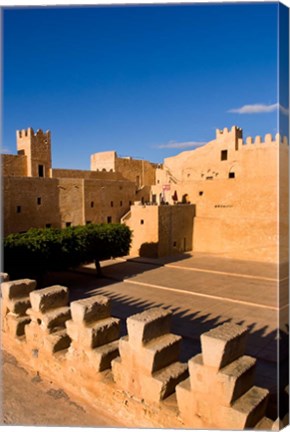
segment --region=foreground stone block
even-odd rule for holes
[[[25,326],[26,326],[30,323],[31,319],[27,316],[16,316],[18,315],[12,313],[8,313],[6,317],[6,329],[12,337],[19,337],[24,336],[25,332]]]
[[[232,407],[224,408],[220,411],[220,420],[221,426],[224,421],[224,427],[231,429],[238,429],[253,428],[265,415],[265,413],[269,395],[269,391],[268,390],[253,386],[248,392],[247,392],[235,402],[233,403]]]
[[[172,314],[170,311],[159,308],[154,308],[135,315],[127,319],[127,327],[128,331],[129,339],[136,344],[141,345],[147,343],[153,339],[163,335],[170,332],[170,321]]]
[[[27,311],[31,319],[31,323],[26,327],[25,332],[27,343],[30,344],[32,350],[43,351],[49,354],[54,354],[59,351],[67,349],[70,345],[71,339],[67,333],[65,327],[65,322],[71,318],[70,308],[67,306],[68,300],[68,288],[61,286],[52,286],[36,291],[30,292],[31,307]]]
[[[220,369],[230,363],[244,354],[246,343],[246,337],[248,332],[247,328],[237,325],[229,323],[226,323],[209,331],[201,336],[201,343],[203,359],[203,363],[216,369]]]
[[[176,386],[177,401],[181,417],[185,423],[185,427],[194,427],[196,419],[200,419],[202,425],[207,425],[209,429],[239,429],[252,428],[257,425],[262,426],[268,424],[268,420],[264,417],[268,399],[268,390],[253,386],[256,361],[253,357],[242,355],[245,348],[245,336],[248,331],[240,326],[230,325],[223,325],[201,336],[202,344],[202,352],[188,361],[190,378]],[[211,360],[210,353],[214,356]]]
[[[111,314],[109,300],[106,296],[96,296],[92,298],[88,298],[72,302],[71,305],[71,310],[72,318],[75,323],[87,324],[96,321],[97,319],[101,319],[108,318]]]
[[[165,310],[160,308],[155,308],[135,315],[127,319],[128,337],[121,338],[119,347],[121,358],[115,359],[112,363],[112,369],[115,382],[124,390],[135,397],[151,402],[158,403],[174,392],[177,384],[188,377],[188,372],[187,365],[178,362],[181,337],[169,333],[171,312]]]
[[[35,291],[30,294],[30,298],[32,309],[37,312],[45,313],[49,310],[65,306],[68,304],[68,291],[67,287],[59,286],[61,285],[57,285]]]
[[[96,322],[92,323],[88,326],[81,327],[78,323],[76,323],[71,320],[67,321],[66,324],[67,331],[72,340],[76,342],[85,349],[92,349],[118,339],[119,335],[119,326],[120,320],[116,318],[107,318]]]
[[[27,279],[23,279],[19,280],[4,282],[1,285],[1,290],[3,299],[7,301],[12,300],[19,298],[23,298],[28,297],[30,293],[36,289],[36,282],[35,280]]]
[[[10,278],[9,277],[8,273],[0,272],[0,283],[1,283],[9,281]]]
[[[111,362],[119,355],[118,344],[118,339],[120,335],[120,320],[110,316],[110,302],[108,298],[103,296],[98,295],[89,298],[76,301],[71,303],[71,311],[72,319],[66,321],[66,326],[67,332],[71,339],[72,343],[68,353],[68,358],[72,364],[79,363],[75,367],[83,373],[88,374],[91,372],[100,372],[111,367]]]

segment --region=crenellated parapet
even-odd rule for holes
[[[128,419],[127,426],[136,427],[211,429],[257,429],[270,430],[287,424],[289,417],[275,423],[265,416],[269,393],[266,389],[255,386],[255,375],[256,359],[244,354],[248,329],[244,326],[226,323],[200,335],[202,352],[185,363],[179,363],[180,336],[170,333],[171,312],[158,306],[127,318],[128,335],[119,339],[119,319],[111,317],[110,301],[107,297],[99,295],[68,303],[68,288],[58,285],[36,290],[36,281],[28,279],[14,281],[6,281],[1,284],[2,297],[3,347],[26,366],[61,386],[64,390],[81,397],[94,407],[101,407],[106,412],[114,413],[120,420]]]

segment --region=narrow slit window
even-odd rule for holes
[[[37,200],[37,205],[41,205],[42,202],[41,197],[38,197]]]
[[[222,150],[221,153],[221,161],[226,161],[228,158],[228,151],[226,150]]]

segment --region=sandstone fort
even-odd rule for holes
[[[287,182],[288,174],[288,139],[278,134],[243,138],[243,131],[234,125],[231,129],[217,130],[214,139],[202,147],[167,158],[160,164],[118,156],[115,151],[100,152],[91,155],[91,170],[56,169],[51,166],[51,133],[39,130],[35,133],[32,128],[17,131],[17,155],[2,154],[2,172],[4,179],[4,234],[23,232],[32,227],[62,227],[98,223],[123,222],[131,228],[134,234],[131,254],[152,257],[160,257],[188,251],[194,251],[218,254],[225,257],[270,262],[287,259],[288,207]]]

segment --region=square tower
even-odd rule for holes
[[[21,130],[16,131],[17,144],[17,150],[19,155],[27,155],[27,175],[30,177],[50,177],[51,167],[51,138],[50,131],[44,132],[40,129],[35,134],[32,128]]]

